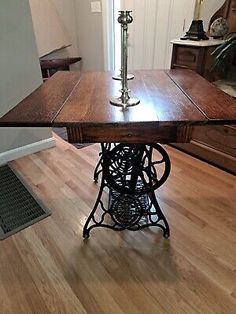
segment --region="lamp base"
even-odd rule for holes
[[[192,40],[194,41],[207,40],[209,39],[204,31],[203,25],[203,21],[201,20],[193,20],[191,24],[190,28],[188,32],[186,32],[185,36],[180,39],[183,40]]]

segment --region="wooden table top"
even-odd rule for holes
[[[167,70],[163,71],[151,70],[134,72],[136,78],[128,83],[131,90],[131,97],[140,98],[140,104],[124,111],[119,107],[112,106],[109,102],[109,98],[120,95],[121,82],[112,80],[112,72],[58,72],[50,79],[0,119],[0,126],[58,126],[78,129],[80,133],[82,129],[87,132],[90,128],[94,128],[101,133],[101,129],[116,128],[125,128],[127,132],[138,127],[143,131],[151,127],[153,132],[158,127],[167,127],[186,126],[206,124],[231,124],[236,123],[236,101],[194,72],[187,70]],[[91,141],[100,141],[99,137]],[[108,140],[109,133],[105,136]],[[117,141],[122,140],[115,138]]]

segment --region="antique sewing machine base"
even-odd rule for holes
[[[100,154],[100,159],[95,169],[94,176],[95,184],[101,174],[101,183],[99,193],[93,209],[90,214],[84,226],[83,233],[83,238],[89,238],[91,229],[98,227],[104,227],[118,231],[127,230],[134,231],[153,226],[161,228],[163,232],[163,236],[168,239],[170,232],[168,223],[159,205],[155,195],[155,190],[159,188],[168,178],[170,171],[170,161],[167,153],[160,145],[156,144],[144,145],[146,144],[101,144],[102,150]],[[152,160],[154,150],[157,151],[160,158],[157,160]],[[105,200],[103,196],[107,196],[107,192],[110,198]]]

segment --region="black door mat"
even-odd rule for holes
[[[34,198],[10,168],[8,165],[0,167],[0,241],[35,223],[45,218],[51,214],[49,210],[42,208],[42,204],[39,205],[39,201]]]

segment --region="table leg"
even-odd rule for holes
[[[133,231],[142,229],[151,226],[157,226],[163,230],[163,236],[168,238],[170,234],[168,223],[160,208],[154,191],[159,188],[167,179],[170,173],[170,160],[165,150],[158,144],[152,144],[148,145],[142,144],[101,144],[102,148],[100,159],[94,173],[94,179],[96,183],[101,173],[101,183],[99,192],[94,207],[89,216],[84,226],[83,233],[83,238],[88,238],[92,229],[96,227],[104,227],[119,231],[127,229]],[[103,194],[109,192],[109,201],[104,203]],[[158,159],[153,161],[153,153],[154,149],[157,153]]]
[[[102,165],[103,155],[102,157],[103,153],[103,149],[99,154],[100,158],[95,169],[94,174],[94,179],[95,183],[98,183],[98,180],[99,176],[102,172]],[[111,145],[111,143],[107,143],[105,147],[105,150],[110,150],[111,148],[112,143]]]

